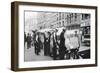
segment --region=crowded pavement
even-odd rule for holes
[[[53,60],[52,57],[46,56],[45,56],[42,54],[44,53],[42,49],[40,55],[35,55],[37,54],[33,53],[34,51],[34,47],[33,46],[29,49],[25,48],[25,61],[45,61],[43,60],[48,61]],[[89,50],[90,48],[90,47],[82,45],[79,50],[79,52],[86,50]],[[81,59],[82,59],[81,55],[80,58]]]
[[[61,37],[59,39],[55,39],[54,37],[54,41],[50,41],[53,39],[49,39],[49,42],[46,43],[45,38],[42,36],[44,31],[42,33],[39,31],[41,33],[38,33],[39,36],[38,36],[38,40],[36,39],[37,37],[33,38],[35,39],[33,42],[32,38],[31,34],[30,37],[31,35],[30,40],[28,37],[28,40],[24,43],[25,47],[24,50],[25,48],[24,54],[25,52],[24,57],[24,61],[43,61],[58,60],[62,60],[77,59],[85,59],[90,58],[90,46],[85,45],[85,43],[82,43],[81,40],[79,42],[81,43],[77,44],[77,40],[76,42],[74,38],[73,42],[74,40],[74,44],[72,45],[68,45],[68,39],[66,44],[66,38],[64,43],[61,39]],[[57,41],[55,44],[59,43],[57,44],[59,45],[54,46],[54,42],[53,45],[51,43],[55,41]],[[72,51],[74,50],[71,51],[70,49],[72,49],[67,46],[72,46],[70,47],[75,46],[72,48],[76,50]],[[48,35],[46,34],[44,35],[48,37],[48,38],[52,37],[52,35]],[[61,36],[63,31],[61,31],[60,33],[60,37]],[[36,45],[35,41],[37,40],[38,42]],[[64,50],[61,49],[64,48],[64,45],[66,49]],[[54,34],[56,33],[53,33],[53,37],[55,36]],[[41,44],[37,44],[41,42],[42,42]],[[58,47],[61,46],[62,46],[62,48]],[[56,31],[57,33],[60,31]],[[40,35],[40,39],[41,38],[40,40],[39,37]],[[68,33],[67,35],[69,35]],[[56,35],[57,37],[57,34]],[[65,44],[62,44],[63,43]],[[37,48],[38,47],[40,48]],[[47,49],[48,48],[50,49]]]

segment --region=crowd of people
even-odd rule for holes
[[[61,60],[73,58],[74,59],[78,59],[79,57],[78,53],[80,45],[80,42],[79,37],[77,31],[74,31],[74,34],[67,35],[69,34],[66,29],[62,29],[61,33],[59,34],[61,35],[57,35],[57,34],[59,30],[55,29],[55,30],[51,32],[52,31],[47,31],[43,32],[33,31],[33,32],[32,36],[30,33],[27,33],[27,36],[25,32],[24,34],[24,38],[25,42],[24,40],[24,46],[27,42],[27,49],[29,49],[33,46],[35,51],[33,53],[37,54],[35,55],[40,55],[41,50],[45,51],[44,52],[44,56],[48,56],[52,57],[53,60]]]

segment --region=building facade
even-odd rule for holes
[[[39,28],[40,29],[49,28],[53,29],[54,28],[62,27],[66,27],[70,30],[73,29],[77,29],[84,26],[88,26],[86,25],[90,26],[90,14],[75,13],[71,13],[61,12],[38,12],[38,17],[37,15],[38,18],[37,19],[38,23],[37,24]]]

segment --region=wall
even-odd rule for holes
[[[15,0],[0,0],[0,73],[14,73],[14,72],[10,70],[10,62],[11,56],[10,58],[11,50],[11,35],[10,37],[11,33],[11,10],[10,12],[11,7],[10,3]],[[32,72],[37,73],[43,73],[41,72],[46,73],[58,73],[56,72],[61,73],[99,73],[100,71],[100,58],[98,58],[99,65],[98,66],[98,67],[78,68],[62,69],[48,70],[32,71],[26,71],[25,73],[34,73]],[[85,5],[89,5],[98,6],[98,11],[99,11],[98,13],[100,12],[100,4],[99,6],[100,0],[20,0],[23,1],[27,1],[40,2],[51,3],[55,3],[70,4]],[[98,52],[100,52],[100,44],[98,47]],[[98,28],[100,27],[99,23],[100,23],[99,21],[98,23]],[[98,39],[98,43],[100,43],[100,38]],[[98,20],[100,17],[100,15],[98,14]],[[100,34],[98,32],[98,37],[100,37]],[[98,53],[98,57],[100,54],[100,53]],[[100,31],[100,29],[97,30]],[[23,73],[25,72],[21,72]]]

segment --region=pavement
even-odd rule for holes
[[[28,49],[26,48],[25,47],[24,56],[24,61],[45,61],[43,60],[47,61],[50,60],[48,61],[52,60],[52,58],[48,56],[44,56],[44,54],[43,50],[41,50],[40,55],[36,55],[34,51],[34,47],[32,45],[32,47]]]
[[[24,58],[24,61],[27,61],[25,62],[30,61],[48,61],[53,60],[52,57],[46,56],[44,56],[44,54],[43,50],[41,50],[40,55],[36,55],[34,51],[34,46],[33,46],[30,48],[28,50],[25,44]],[[81,52],[85,50],[89,50],[91,48],[88,46],[86,46],[83,44],[82,43],[79,49],[79,52]],[[81,59],[82,59],[81,55],[80,58]]]

